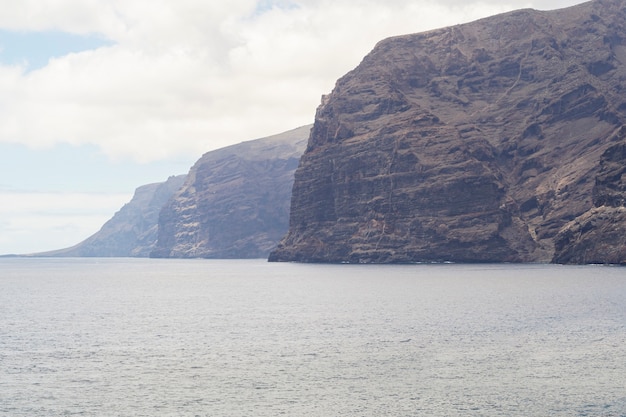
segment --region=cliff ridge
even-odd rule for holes
[[[266,258],[288,229],[290,198],[294,175],[300,157],[304,150],[311,126],[309,125],[276,135],[246,142],[209,152],[203,155],[190,170],[184,184],[163,208],[160,214],[158,241],[150,256],[157,258]]]
[[[622,0],[597,0],[557,11],[520,10],[461,25],[382,40],[358,67],[338,80],[335,87],[318,108],[308,144],[295,175],[288,232],[270,256],[271,261],[382,263],[391,262],[626,262],[624,198],[624,122],[626,118],[626,9]]]

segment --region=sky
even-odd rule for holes
[[[25,254],[69,247],[92,235],[129,200],[138,186],[166,180],[168,176],[185,173],[204,152],[248,140],[264,137],[311,123],[322,95],[331,91],[337,79],[358,65],[375,44],[386,37],[418,32],[465,22],[511,10],[531,7],[542,11],[578,4],[578,0],[129,0],[0,0],[0,215],[0,254]]]

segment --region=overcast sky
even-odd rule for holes
[[[71,246],[97,231],[131,196],[136,186],[165,180],[169,175],[184,173],[204,152],[245,140],[259,138],[311,123],[320,98],[331,90],[337,78],[354,68],[379,40],[389,36],[412,33],[469,21],[517,8],[555,9],[583,2],[573,0],[87,0],[0,0],[2,11],[0,15],[0,253],[29,253]]]

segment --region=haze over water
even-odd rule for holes
[[[280,416],[626,416],[626,269],[617,267],[533,265],[327,265],[271,264],[261,260],[243,261],[118,259],[0,259],[0,416]]]

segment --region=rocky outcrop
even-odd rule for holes
[[[300,157],[304,150],[311,126],[305,126],[279,135],[247,142],[210,152],[203,155],[191,169],[183,186],[163,208],[160,215],[158,242],[150,257],[197,258],[265,258],[288,229],[290,197],[294,173]]]
[[[148,257],[156,244],[158,233],[158,217],[161,209],[169,199],[182,185],[186,175],[170,176],[165,182],[145,185],[137,188],[131,201],[122,207],[110,220],[105,223],[99,231],[79,244],[69,248],[36,254],[35,256],[80,257]]]
[[[620,143],[610,147],[604,152],[600,159],[599,169],[592,192],[593,200],[593,207],[566,225],[555,238],[555,252],[554,261],[558,263],[603,263],[626,264],[626,144],[622,141],[626,133],[626,128],[622,128],[617,139]]]
[[[339,80],[331,94],[322,99],[305,153],[295,174],[288,233],[269,259],[275,261],[333,262],[625,262],[624,240],[626,226],[624,210],[624,123],[626,119],[626,9],[622,0],[598,0],[551,12],[520,10],[465,24],[424,33],[391,38],[380,42],[358,67]]]

